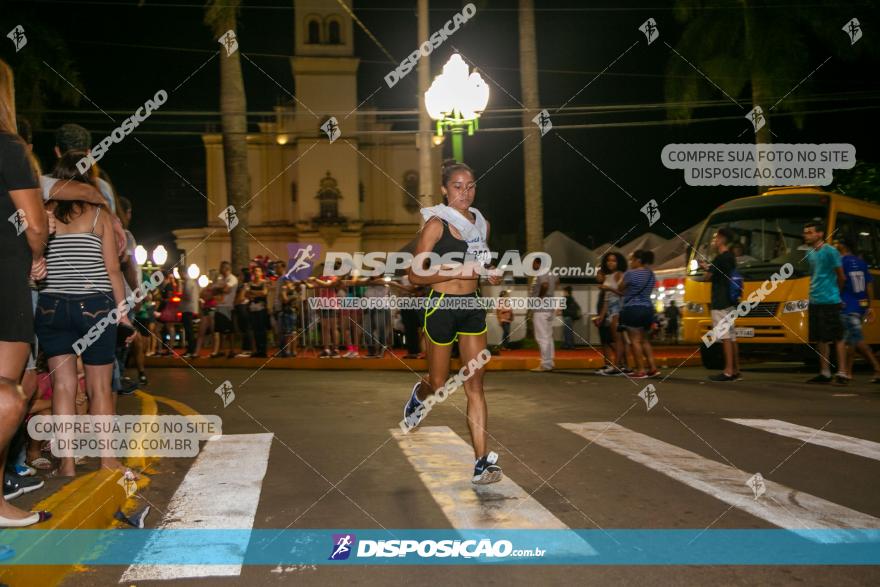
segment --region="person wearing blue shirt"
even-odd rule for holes
[[[841,294],[843,306],[841,317],[844,332],[844,341],[847,346],[847,376],[852,380],[855,351],[858,350],[872,365],[874,373],[871,383],[880,383],[880,364],[863,337],[862,328],[863,321],[873,321],[873,316],[869,285],[873,280],[866,262],[858,256],[854,240],[846,236],[835,244],[841,255],[841,263],[845,279]]]
[[[820,374],[810,379],[807,383],[832,383],[836,385],[846,385],[849,381],[845,369],[846,348],[843,339],[843,326],[841,320],[841,303],[840,290],[845,281],[839,252],[832,246],[825,243],[825,225],[818,219],[805,224],[803,230],[804,243],[810,248],[806,256],[811,269],[809,312],[809,339],[811,343],[817,343],[820,357]],[[835,346],[837,355],[838,373],[832,379],[830,360],[830,344]]]
[[[629,377],[636,379],[659,377],[661,372],[657,369],[649,336],[654,320],[654,309],[651,295],[656,285],[656,277],[650,267],[654,261],[653,251],[639,249],[630,254],[629,265],[630,269],[625,272],[620,285],[616,288],[604,283],[599,288],[621,296],[623,300],[619,323],[629,335],[636,371]]]

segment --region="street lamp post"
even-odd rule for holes
[[[455,52],[443,67],[442,75],[436,76],[431,86],[425,93],[425,106],[430,117],[436,121],[437,135],[442,137],[445,129],[452,135],[453,157],[459,162],[463,161],[463,137],[466,132],[470,137],[478,128],[479,115],[485,110],[489,96],[489,89],[477,71],[469,72],[468,66],[459,54]]]

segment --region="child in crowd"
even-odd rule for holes
[[[53,394],[51,377],[49,373],[45,356],[41,353],[37,358],[37,392],[34,399],[29,408],[26,421],[35,415],[52,416],[52,402]],[[40,470],[50,470],[52,466],[51,460],[42,455],[47,444],[29,437],[26,449],[26,461],[30,467]],[[87,415],[89,406],[86,388],[84,369],[81,358],[77,356],[77,365],[78,385],[75,398],[76,416]]]

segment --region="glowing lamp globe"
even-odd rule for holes
[[[167,260],[168,253],[163,245],[158,245],[153,251],[152,258],[155,264],[160,265],[164,265]]]
[[[138,265],[142,265],[146,262],[147,258],[147,251],[142,245],[138,245],[135,249],[134,253],[136,262]]]

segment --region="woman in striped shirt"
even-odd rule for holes
[[[56,232],[49,242],[46,254],[47,276],[39,285],[40,292],[35,317],[35,325],[41,348],[46,353],[53,386],[53,415],[75,415],[75,398],[77,387],[76,355],[80,355],[85,367],[87,390],[90,400],[90,414],[94,416],[112,416],[114,412],[111,385],[118,321],[131,327],[125,312],[117,310],[124,300],[124,287],[111,215],[104,207],[80,201],[49,201],[49,210],[56,220]],[[80,174],[75,163],[87,155],[84,151],[70,151],[60,158],[53,174],[56,178],[95,184],[94,176]],[[71,476],[75,474],[73,457],[69,456],[61,459],[58,475]],[[125,469],[111,453],[102,453],[101,466],[112,469]]]

